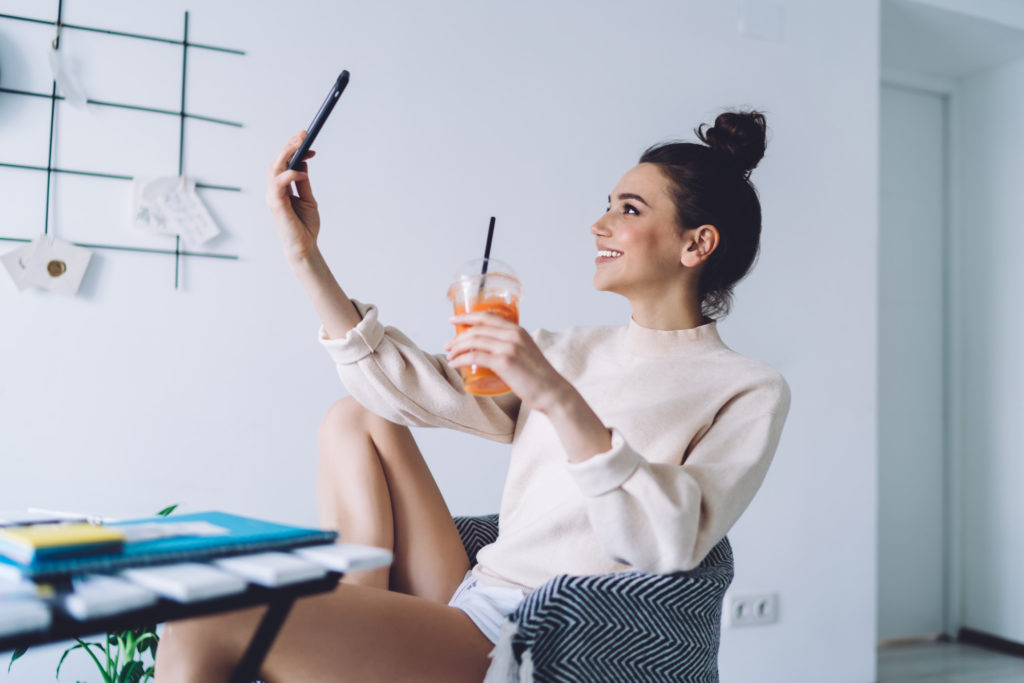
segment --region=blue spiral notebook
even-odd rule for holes
[[[279,524],[217,511],[195,513],[126,521],[106,525],[125,532],[127,539],[120,551],[72,558],[50,559],[41,558],[24,564],[0,555],[0,575],[40,580],[57,579],[77,574],[111,572],[126,568],[187,561],[201,561],[221,557],[272,550],[283,550],[304,546],[331,543],[337,539],[337,532]],[[151,536],[162,527],[194,523],[214,531],[208,535],[177,535],[146,540],[132,540],[133,536]]]

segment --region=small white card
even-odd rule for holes
[[[70,296],[77,293],[92,256],[91,250],[74,245],[51,235],[43,235],[26,245],[5,254],[0,258],[19,290],[34,286],[53,292]]]
[[[189,246],[199,246],[220,234],[220,229],[195,190],[195,181],[183,176],[178,177],[136,178],[134,192],[134,223],[137,228],[159,234],[179,234]]]
[[[85,110],[87,106],[87,98],[77,76],[73,63],[62,50],[51,48],[49,52],[49,61],[52,73],[60,92],[68,103],[78,109]]]
[[[77,293],[93,253],[88,249],[74,245],[51,235],[44,235],[33,242],[34,250],[29,259],[27,274],[31,284],[49,291],[70,296]]]
[[[138,229],[153,233],[173,235],[174,231],[168,224],[167,219],[157,202],[157,198],[160,194],[170,191],[178,181],[177,177],[150,178],[145,177],[135,177],[133,187],[134,192],[133,207],[133,224]]]
[[[293,552],[303,558],[314,562],[334,571],[345,572],[372,569],[387,566],[392,563],[393,556],[390,551],[380,548],[349,543],[330,544],[309,546],[297,548]]]
[[[247,587],[247,581],[209,565],[193,562],[123,570],[121,576],[162,596],[181,602],[195,602],[244,592]]]
[[[19,291],[23,290],[32,286],[27,275],[29,257],[34,250],[34,243],[27,243],[7,252],[0,256],[0,263],[1,261]]]
[[[31,598],[14,598],[4,601],[3,608],[0,612],[0,637],[45,629],[51,624],[51,613],[44,602]]]
[[[251,582],[270,587],[276,587],[321,578],[326,574],[326,570],[322,565],[286,552],[266,552],[258,554],[235,556],[214,560],[214,564],[220,568],[244,578]]]
[[[135,584],[116,577],[104,575],[87,575],[73,578],[73,591],[64,597],[64,606],[68,613],[78,620],[83,620],[104,617],[150,606],[157,602],[158,596],[153,592]]]

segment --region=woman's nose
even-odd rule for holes
[[[603,214],[600,218],[593,223],[590,229],[591,233],[596,236],[606,236],[610,234],[605,221],[607,214]]]

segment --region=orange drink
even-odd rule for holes
[[[493,313],[518,324],[519,314],[518,309],[521,285],[509,266],[490,258],[486,274],[481,273],[484,259],[477,259],[465,265],[448,291],[448,296],[453,305],[455,314],[481,311]],[[510,392],[507,386],[491,369],[475,364],[468,367],[459,369],[465,390],[472,395],[493,396]],[[456,325],[457,335],[468,329],[472,325]]]

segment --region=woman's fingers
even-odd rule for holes
[[[499,342],[505,344],[515,344],[519,337],[519,328],[515,326],[508,328],[494,326],[474,325],[459,333],[445,345],[445,349],[449,351],[462,350],[479,345],[486,342]]]
[[[279,152],[272,162],[269,169],[269,176],[272,177],[276,176],[287,168],[288,163],[304,139],[306,132],[302,130],[290,139]]]
[[[474,365],[484,366],[494,371],[496,363],[494,355],[486,351],[478,350],[472,350],[455,357],[449,359],[449,366],[453,368],[468,367]]]
[[[278,197],[278,201],[267,202],[274,204],[283,205],[285,197],[291,197],[295,196],[291,188],[293,182],[300,199],[311,202],[315,201],[309,180],[306,161],[316,155],[314,150],[308,150],[303,156],[303,160],[295,170],[287,170],[288,163],[298,149],[306,135],[306,131],[302,130],[289,140],[281,150],[270,166],[268,184],[273,190],[273,194]]]
[[[473,334],[464,331],[444,347],[449,358],[453,358],[468,351],[476,349],[483,349],[495,353],[511,349],[512,345],[509,339],[479,333]]]
[[[302,177],[297,178],[294,182],[299,198],[306,201],[316,202],[313,194],[305,161],[298,165],[302,172]],[[309,158],[314,153],[310,152],[305,158]]]
[[[287,205],[290,206],[290,201],[285,200],[294,196],[291,190],[291,185],[294,181],[298,187],[298,183],[305,183],[308,190],[308,174],[302,171],[287,171],[287,170],[271,178],[269,185],[267,203],[273,208],[283,207]]]
[[[483,311],[475,311],[455,315],[450,318],[449,322],[462,325],[490,325],[507,328],[519,328],[518,324],[507,319],[497,314]]]

